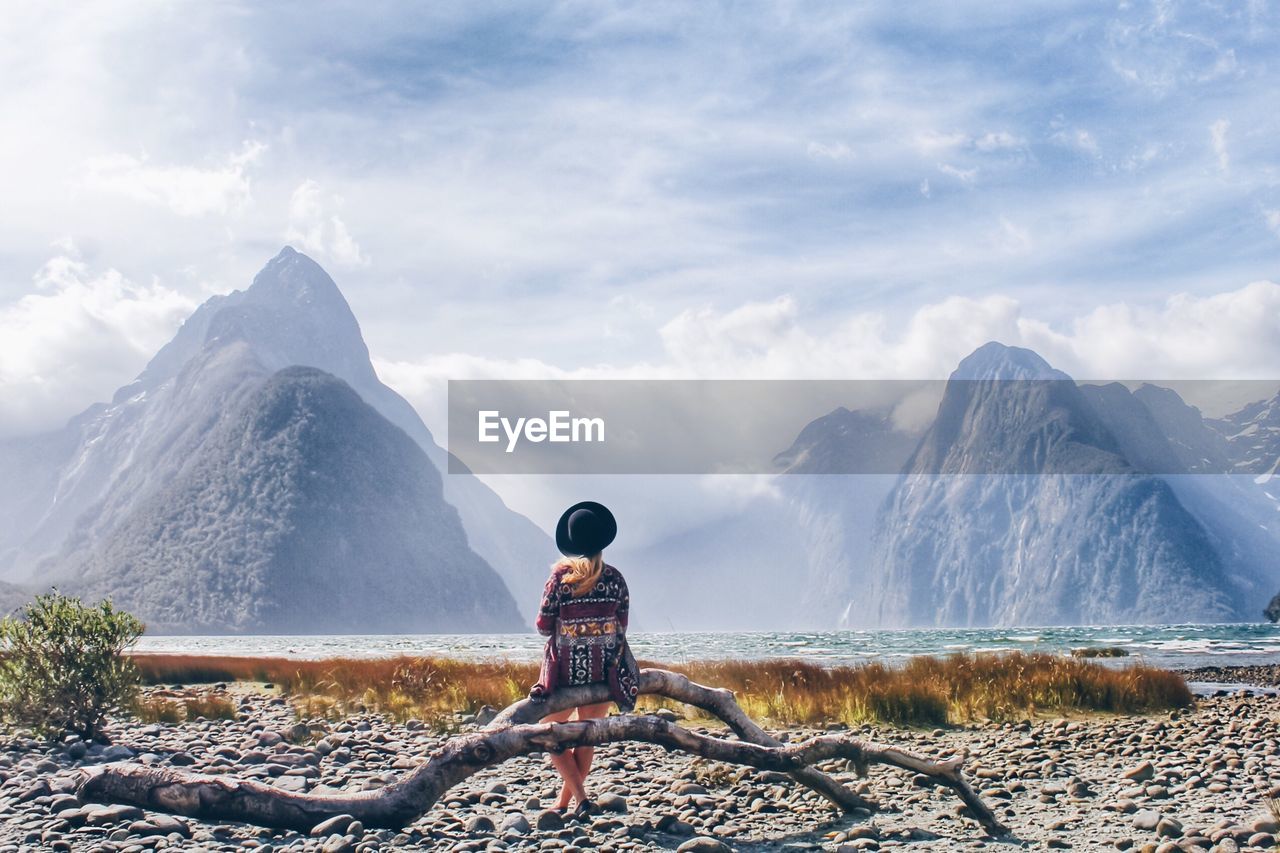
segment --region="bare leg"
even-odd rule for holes
[[[581,781],[585,790],[585,780],[590,771],[593,759],[594,747],[578,747],[572,751]],[[582,706],[577,709],[577,720],[597,719],[605,717],[608,713],[611,703],[606,702],[587,706]],[[578,799],[579,805],[584,800]]]
[[[549,753],[548,756],[551,763],[563,778],[564,783],[554,808],[567,809],[572,798],[577,798],[580,803],[586,797],[582,777],[577,766],[577,762],[572,750],[567,750],[561,753]],[[567,722],[574,708],[544,717],[544,722]]]

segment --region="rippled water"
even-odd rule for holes
[[[928,629],[887,631],[630,633],[632,647],[639,658],[674,663],[696,660],[798,658],[829,665],[875,660],[891,662],[915,655],[957,652],[1008,650],[1064,651],[1089,646],[1123,646],[1130,654],[1120,661],[1138,659],[1160,666],[1192,667],[1212,665],[1280,663],[1280,626],[1267,624],[1235,624],[1227,625],[1109,626],[996,629]],[[539,659],[543,640],[535,634],[478,634],[460,635],[161,636],[146,635],[137,645],[137,651],[312,658],[340,656],[376,657],[406,654],[444,656],[468,659],[509,659],[527,661]]]

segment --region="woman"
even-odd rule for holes
[[[603,562],[603,550],[616,538],[617,524],[611,512],[603,505],[590,501],[577,504],[565,511],[557,524],[556,543],[564,558],[554,564],[545,588],[536,627],[547,638],[539,679],[530,691],[530,699],[540,703],[556,688],[606,683],[612,700],[623,712],[633,710],[638,692],[638,669],[624,637],[630,611],[627,585],[619,570]],[[551,762],[564,780],[555,808],[563,812],[575,800],[579,815],[595,810],[583,787],[592,763],[593,747],[581,747],[550,755]],[[575,707],[545,716],[545,722],[565,722],[572,716],[581,721],[606,716],[610,702]]]

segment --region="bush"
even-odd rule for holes
[[[0,643],[5,648],[0,663],[0,713],[7,720],[52,737],[69,731],[87,740],[99,738],[106,714],[133,704],[137,696],[140,677],[136,667],[122,652],[143,633],[143,624],[131,614],[115,609],[108,600],[89,607],[54,590],[24,607],[22,617],[0,620]]]

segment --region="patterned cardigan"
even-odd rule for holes
[[[639,671],[625,638],[629,612],[629,592],[624,578],[616,568],[606,564],[594,588],[580,597],[574,597],[571,586],[562,580],[568,568],[560,567],[554,569],[546,584],[536,625],[540,634],[548,636],[538,682],[530,689],[530,699],[539,702],[558,687],[604,683],[608,685],[611,698],[623,712],[633,710],[638,693]]]

